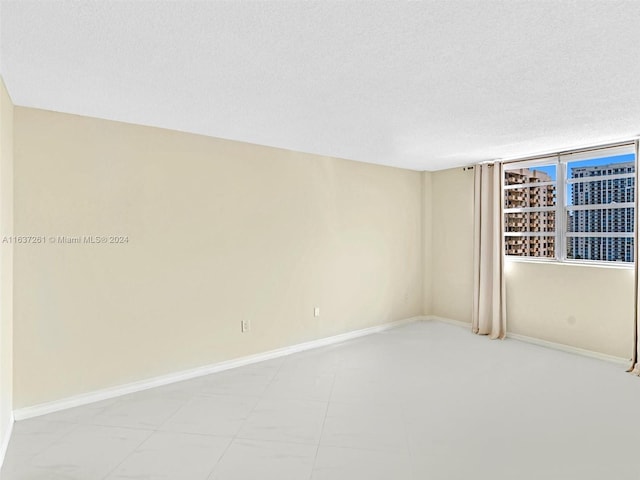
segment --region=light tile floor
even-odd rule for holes
[[[5,480],[103,480],[146,479],[205,480],[459,480],[530,480],[640,479],[640,457],[637,453],[640,439],[640,378],[630,376],[620,366],[509,340],[492,341],[455,326],[437,323],[419,323],[343,343],[16,423],[0,479]]]

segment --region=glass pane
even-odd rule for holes
[[[505,185],[512,185],[533,183],[555,181],[556,179],[556,165],[545,165],[543,166],[539,166],[526,168],[512,169],[505,170]]]
[[[579,233],[634,233],[634,207],[615,208],[615,204],[635,202],[635,154],[628,149],[605,150],[594,152],[590,158],[586,152],[581,154],[580,160],[567,162],[567,180],[575,182],[567,184],[567,206],[607,205],[613,207],[588,210],[575,210],[567,212],[567,231]],[[629,237],[597,237],[567,237],[567,258],[571,259],[618,262],[634,262],[633,251],[634,239]]]
[[[635,171],[635,155],[631,153],[622,155],[610,156],[567,163],[567,173],[568,179],[584,179],[584,181],[568,184],[567,189],[567,205],[586,205],[634,202],[635,196],[635,178],[600,178],[604,176],[632,175]]]
[[[567,240],[567,258],[571,259],[620,262],[634,262],[634,238],[618,238],[580,237],[582,238],[569,237]]]
[[[623,232],[634,233],[634,208],[612,208],[589,210],[580,210],[568,212],[567,219],[567,232],[585,232],[589,233],[596,232],[600,233],[617,232]]]
[[[634,202],[635,198],[635,181],[633,177],[630,178],[614,178],[584,181],[568,184],[567,189],[567,205],[583,205],[604,204]]]
[[[547,165],[545,166],[505,170],[505,186],[518,185],[525,184],[530,186],[519,188],[507,188],[504,192],[504,208],[540,207],[555,206],[556,202],[556,184],[535,186],[530,184],[556,181],[556,165]]]
[[[505,232],[555,232],[555,212],[520,212],[518,213],[509,213],[505,214]]]
[[[583,178],[587,179],[607,175],[613,175],[635,173],[635,157],[634,153],[622,154],[624,155],[601,156],[597,158],[575,161],[569,161],[567,164],[567,179],[574,179]]]
[[[526,236],[520,237],[505,237],[505,253],[509,255],[540,258],[555,258],[555,237],[553,236],[538,237]]]
[[[504,208],[539,207],[546,207],[555,206],[556,202],[556,184],[550,185],[509,189],[504,190],[505,201]]]

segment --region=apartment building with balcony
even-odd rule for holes
[[[507,255],[538,257],[555,257],[555,211],[520,211],[505,214],[505,232],[528,232],[532,235],[514,236],[506,236],[505,241],[505,249]],[[554,206],[556,199],[556,186],[552,177],[543,171],[527,168],[507,170],[505,174],[505,209],[520,208],[541,208]],[[542,232],[549,232],[550,236],[541,236]]]

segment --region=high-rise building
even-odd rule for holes
[[[635,199],[635,182],[633,177],[628,177],[635,172],[635,162],[626,162],[594,166],[573,167],[570,179],[584,179],[589,181],[570,183],[569,196],[572,205],[607,205],[607,208],[588,209],[571,211],[568,217],[569,232],[634,233],[634,207],[615,206],[616,204],[633,203]],[[568,237],[568,258],[610,261],[633,262],[633,238],[612,236],[603,237],[592,236]],[[605,176],[609,178],[597,179]]]
[[[538,257],[555,257],[555,211],[542,211],[540,212],[514,212],[505,214],[505,232],[526,232],[537,233],[537,235],[519,236],[505,236],[505,249],[507,255]],[[552,179],[547,173],[537,170],[524,168],[505,171],[505,186],[512,186],[505,190],[505,201],[504,208],[551,207],[555,205],[556,186]],[[538,232],[550,232],[550,236],[541,236]],[[520,188],[515,186],[529,184],[529,186]],[[536,183],[544,183],[538,187]]]

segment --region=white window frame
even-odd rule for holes
[[[623,262],[602,260],[574,259],[567,258],[567,238],[636,238],[636,232],[568,232],[569,225],[565,224],[567,211],[602,210],[616,208],[634,208],[634,228],[638,231],[638,213],[634,202],[625,202],[609,204],[580,205],[574,206],[567,205],[568,188],[570,184],[637,177],[632,173],[620,173],[590,177],[567,179],[567,165],[572,162],[594,158],[593,153],[598,150],[610,150],[613,157],[617,151],[629,153],[630,148],[635,156],[636,170],[638,166],[638,140],[609,145],[593,147],[586,149],[556,153],[533,158],[512,161],[504,164],[502,180],[502,194],[503,216],[507,213],[555,211],[555,231],[543,232],[506,232],[506,224],[503,228],[503,238],[524,236],[555,237],[555,257],[538,257],[509,255],[503,250],[504,258],[509,261],[544,263],[561,263],[622,268],[633,268],[636,260],[634,255],[634,262]],[[551,185],[556,184],[556,206],[540,207],[504,208],[505,193],[512,189]],[[510,185],[505,185],[506,171],[552,165],[556,166],[556,181]],[[636,181],[635,193],[637,197],[639,188]]]
[[[502,195],[503,215],[508,213],[531,212],[544,212],[555,211],[558,217],[557,210],[560,203],[560,190],[558,187],[559,169],[558,154],[554,155],[548,155],[532,159],[514,162],[504,166],[502,180]],[[550,185],[556,185],[556,206],[512,208],[508,209],[504,208],[504,196],[507,191],[511,189],[535,187]],[[506,171],[531,168],[556,165],[556,181],[519,184],[507,186],[505,184]],[[503,232],[503,238],[524,236],[527,237],[555,237],[557,242],[558,238],[557,234],[558,230],[558,218],[555,218],[555,231],[543,232],[506,232],[506,227]],[[555,257],[536,257],[512,255],[508,255],[503,250],[503,254],[506,259],[515,259],[519,261],[550,262],[556,262],[558,257],[558,249],[555,247]]]

